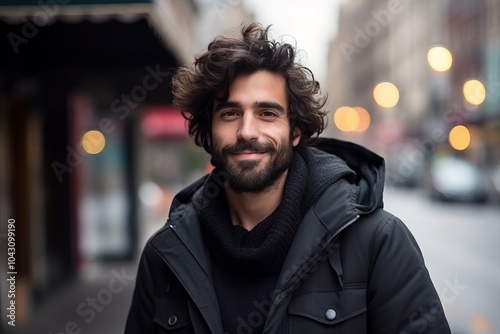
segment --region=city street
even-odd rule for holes
[[[500,321],[498,317],[500,306],[500,205],[481,204],[443,203],[426,198],[418,190],[386,189],[385,194],[385,208],[401,218],[410,229],[419,243],[432,278],[443,303],[453,334],[500,333]]]
[[[222,142],[268,142],[279,147],[285,127],[294,132],[294,143],[307,144],[309,137],[334,138],[346,143],[324,141],[317,146],[362,168],[356,179],[378,165],[379,158],[356,154],[353,143],[384,157],[386,170],[385,209],[401,219],[416,239],[444,310],[434,308],[436,300],[411,303],[413,296],[426,294],[416,284],[404,303],[415,306],[400,320],[388,310],[393,322],[408,324],[412,333],[426,333],[435,318],[432,311],[444,311],[454,334],[500,334],[500,0],[373,1],[367,0],[276,1],[260,0],[121,1],[0,0],[0,51],[0,250],[0,334],[123,334],[131,303],[141,254],[147,241],[163,226],[190,210],[179,210],[168,220],[171,205],[192,201],[185,196],[173,197],[183,188],[220,166],[212,157],[210,134],[220,136]],[[237,315],[253,317],[248,300],[263,287],[269,287],[270,275],[254,282],[256,287],[234,292],[229,287],[233,277],[224,270],[220,273],[225,291],[206,291],[222,299],[234,297],[236,307],[224,314],[233,327],[248,328]],[[258,223],[276,202],[277,186],[257,200],[271,199],[261,205],[246,194],[236,192],[227,206],[235,223]],[[327,178],[339,165],[327,172],[320,158],[307,161],[309,189],[328,185]],[[236,155],[238,164],[259,163],[280,172],[270,148]],[[238,104],[237,112],[224,113],[219,122],[206,122],[214,102],[220,98]],[[406,263],[387,257],[396,264],[382,283],[401,280],[411,284],[419,275],[400,275]],[[335,334],[344,318],[362,316],[332,305],[334,323],[325,323]],[[288,259],[295,269],[307,266],[310,261],[292,248]],[[225,184],[214,187],[208,182],[200,197],[209,200],[224,190]],[[236,247],[224,247],[230,257],[260,238],[250,236]],[[210,233],[203,228],[203,240],[195,239],[198,249],[211,248]],[[280,226],[271,233],[285,244],[290,229]],[[251,267],[252,257],[268,253],[245,251],[241,264]],[[299,291],[326,289],[313,278]],[[279,214],[269,216],[270,225],[295,219]],[[295,196],[293,177],[288,178],[285,191]],[[307,313],[297,309],[301,324],[308,327]],[[213,298],[209,303],[196,303],[199,308],[219,307]],[[309,190],[300,205],[316,202]],[[203,210],[201,221],[219,217]],[[485,203],[459,203],[446,201],[455,198]],[[214,224],[215,237],[226,238]],[[369,300],[368,320],[375,314]],[[272,113],[260,109],[271,102]],[[286,249],[271,254],[285,257]],[[184,326],[181,320],[168,331]],[[340,273],[333,258],[331,269]],[[194,238],[193,229],[184,234]],[[302,169],[296,175],[306,178]]]

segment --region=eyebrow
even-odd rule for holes
[[[275,109],[283,113],[285,113],[285,109],[283,106],[276,102],[266,101],[257,101],[252,104],[253,109],[254,108],[263,109]],[[227,100],[229,101],[225,101],[221,102],[215,107],[214,112],[216,112],[222,109],[227,108],[242,108],[242,106],[240,102],[232,101]]]
[[[214,108],[214,112],[220,111],[221,109],[228,108],[240,108],[242,107],[241,103],[233,101],[222,101]]]
[[[285,113],[285,109],[283,106],[276,102],[264,101],[260,102],[257,102],[253,103],[253,107],[255,108],[266,109],[275,109],[283,113]]]

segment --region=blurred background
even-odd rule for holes
[[[312,69],[330,99],[329,126],[323,135],[358,142],[385,157],[387,164],[386,208],[403,219],[418,240],[454,333],[500,333],[500,273],[500,2],[496,0],[350,0],[339,1],[182,0],[0,0],[1,59],[0,66],[0,333],[122,333],[132,293],[138,258],[147,238],[165,223],[171,199],[177,191],[209,170],[208,157],[187,135],[184,120],[171,105],[170,79],[177,66],[191,62],[213,37],[243,23],[257,20],[272,27],[273,37],[291,42],[301,49],[299,60]],[[15,232],[15,262],[7,252],[9,232]],[[15,301],[15,324],[9,306]],[[10,280],[15,269],[15,286]]]

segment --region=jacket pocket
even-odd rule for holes
[[[158,333],[194,333],[189,313],[187,300],[180,300],[175,298],[171,298],[171,296],[155,296],[155,315],[153,320],[158,326]]]
[[[349,289],[338,291],[326,291],[306,292],[293,297],[288,308],[288,313],[289,317],[288,321],[289,333],[331,333],[334,328],[336,333],[354,333],[359,334],[366,333],[366,289],[361,288],[357,289]]]

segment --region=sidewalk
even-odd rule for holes
[[[135,262],[128,263],[116,263],[101,265],[94,265],[84,270],[82,274],[48,297],[41,308],[32,316],[31,323],[25,326],[18,326],[5,329],[7,334],[67,334],[71,333],[88,334],[123,334],[125,323],[132,296],[135,280],[137,266]]]

